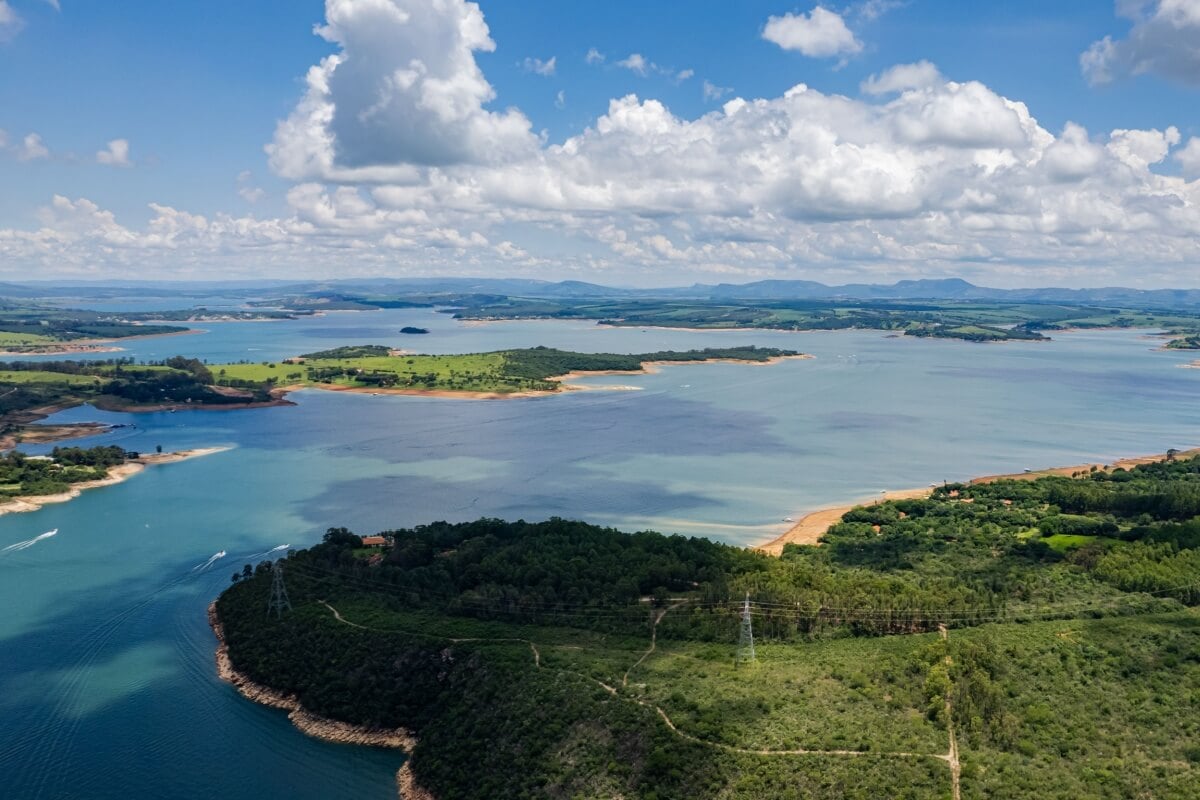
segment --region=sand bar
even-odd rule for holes
[[[856,507],[878,502],[880,497],[885,500],[917,499],[928,497],[932,492],[932,487],[883,492],[879,497],[868,497],[854,503],[817,509],[806,514],[786,532],[772,540],[752,548],[774,556],[780,556],[785,544],[817,545],[821,537],[848,512]],[[1036,471],[982,476],[965,482],[969,484],[987,483],[1002,480],[1035,480],[1042,477],[1054,475],[1070,477],[1074,473],[1091,471],[1093,467],[1097,469],[1129,469],[1139,465],[1167,460],[1168,454],[1158,454],[1117,460],[1108,464],[1094,463],[1063,467],[1055,467]],[[1173,457],[1182,459],[1200,455],[1200,448],[1178,451]]]

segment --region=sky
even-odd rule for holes
[[[1200,0],[1069,0],[967,4],[950,0],[867,0],[819,5],[749,0],[518,2],[443,0],[172,0],[0,0],[0,280],[298,278],[453,276],[523,277],[640,286],[804,278],[835,283],[957,276],[988,286],[1079,286],[1200,287]]]

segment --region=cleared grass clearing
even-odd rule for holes
[[[37,371],[25,371],[0,371],[0,384],[34,384],[43,383],[48,384],[89,386],[102,383],[103,379],[90,375],[77,375],[65,373]]]
[[[504,375],[506,360],[504,352],[482,354],[377,356],[340,359],[307,359],[294,363],[276,362],[215,365],[211,367],[217,381],[247,381],[259,383],[272,380],[281,385],[324,383],[343,386],[364,386],[364,382],[358,379],[357,373],[395,375],[397,387],[430,388],[454,388],[466,391],[517,391],[532,387],[540,382]],[[323,373],[341,372],[326,377]]]
[[[11,347],[54,344],[60,341],[49,336],[19,332],[5,331],[0,331],[0,349]]]

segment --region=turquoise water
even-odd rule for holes
[[[159,358],[181,352],[217,360],[268,360],[345,343],[375,342],[434,352],[463,352],[542,344],[585,350],[637,351],[753,343],[802,349],[818,358],[763,367],[725,364],[676,366],[645,376],[597,376],[582,383],[637,387],[634,391],[582,392],[513,401],[478,401],[300,392],[291,408],[122,415],[73,408],[55,421],[109,419],[134,425],[87,441],[144,450],[228,446],[224,453],[149,469],[129,481],[38,512],[0,517],[0,549],[57,528],[59,534],[0,556],[0,795],[17,798],[392,797],[399,754],[318,743],[293,730],[283,714],[245,702],[215,678],[204,608],[240,565],[279,545],[309,545],[327,526],[344,524],[362,532],[441,519],[579,517],[628,529],[651,527],[749,543],[771,538],[806,509],[899,488],[988,473],[1112,458],[1200,444],[1200,370],[1180,369],[1188,354],[1152,351],[1159,342],[1128,331],[1063,334],[1053,342],[994,345],[888,338],[877,332],[795,334],[605,329],[589,323],[508,323],[471,327],[425,310],[401,310],[274,323],[223,323],[204,334],[127,343],[136,358]],[[406,323],[432,328],[429,336],[400,336]],[[202,566],[222,549],[229,555]]]

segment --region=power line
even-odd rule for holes
[[[268,602],[267,610],[268,616],[274,611],[277,618],[281,618],[285,610],[290,611],[292,608],[284,582],[283,569],[284,560],[280,559],[273,563],[272,572],[272,581],[271,596]]]
[[[742,614],[738,647],[735,659],[737,663],[746,663],[751,664],[755,662],[755,654],[752,625],[751,605],[749,592],[747,592]]]

